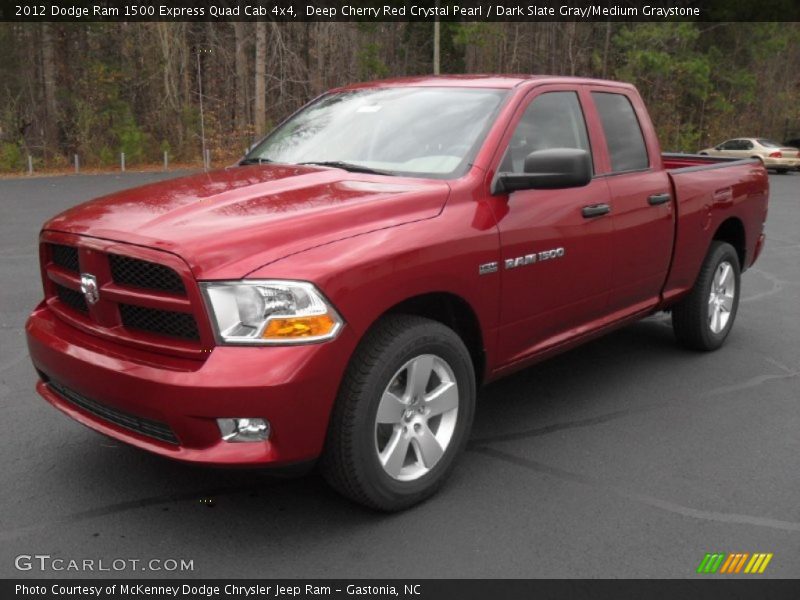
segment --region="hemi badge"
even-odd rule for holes
[[[498,272],[498,262],[489,262],[491,263],[486,263],[479,265],[479,275],[483,275]]]

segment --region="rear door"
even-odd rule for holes
[[[499,343],[501,364],[515,361],[594,327],[597,319],[605,315],[610,287],[611,263],[611,225],[608,188],[604,178],[595,178],[585,187],[550,190],[520,190],[498,199],[502,204],[502,214],[497,215],[503,259],[499,266],[502,279],[501,324]],[[533,90],[521,104],[499,149],[495,171],[522,172],[525,157],[532,151],[553,148],[578,148],[591,151],[581,100],[577,89],[554,86],[542,86]]]
[[[671,258],[674,232],[674,212],[671,183],[661,163],[660,150],[653,130],[641,99],[633,90],[624,88],[593,86],[590,90],[593,108],[602,127],[605,144],[606,163],[603,167],[603,175],[610,193],[613,225],[612,245],[612,287],[608,308],[609,316],[614,319],[645,310],[658,302],[667,274]]]
[[[757,148],[756,147],[751,140],[743,139],[744,140],[739,140],[740,144],[736,153],[739,158],[750,158],[750,157],[763,155],[764,153],[763,149]]]

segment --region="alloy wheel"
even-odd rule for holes
[[[459,399],[459,390],[453,370],[442,358],[431,354],[425,354],[413,358],[404,364],[391,379],[382,395],[377,412],[375,426],[375,449],[382,468],[391,478],[401,481],[412,481],[418,479],[433,469],[445,453],[452,439],[458,415]]]
[[[712,281],[708,304],[708,324],[711,331],[716,334],[722,333],[727,325],[733,308],[736,289],[736,281],[733,267],[729,262],[723,261],[716,268]]]

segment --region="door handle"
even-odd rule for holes
[[[596,204],[592,205],[586,206],[582,208],[582,214],[584,218],[592,218],[601,216],[607,214],[611,212],[611,207],[607,204]]]
[[[723,205],[732,203],[733,199],[733,193],[731,187],[727,187],[721,189],[715,190],[713,194],[713,200],[714,204],[721,204]]]
[[[658,205],[666,203],[670,201],[671,197],[669,193],[658,194],[652,195],[648,197],[648,203],[651,205]]]

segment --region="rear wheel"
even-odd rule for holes
[[[776,169],[776,172],[779,174],[786,174],[788,171],[788,169]]]
[[[365,337],[351,361],[334,408],[321,464],[323,474],[329,483],[342,494],[369,507],[390,511],[406,508],[427,498],[439,488],[454,467],[456,457],[464,448],[471,428],[476,392],[475,376],[469,352],[457,333],[438,322],[410,315],[394,315],[382,319]]]
[[[680,343],[689,348],[706,351],[715,350],[723,344],[733,325],[738,307],[740,292],[740,268],[738,256],[734,248],[729,243],[714,241],[710,248],[694,286],[688,296],[672,308],[672,323],[676,337]]]

